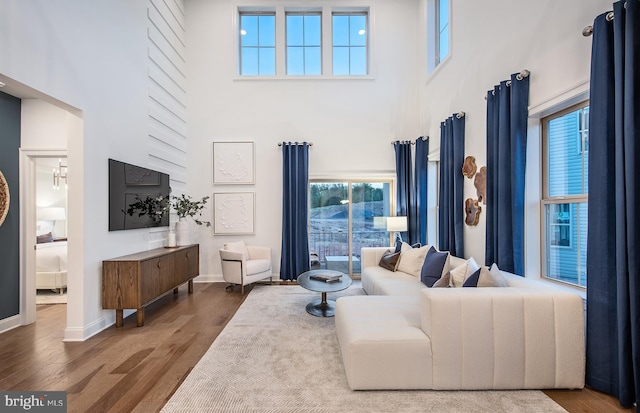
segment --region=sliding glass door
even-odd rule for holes
[[[383,217],[390,216],[391,206],[391,181],[310,181],[310,219],[309,244],[313,269],[329,269],[351,274],[360,274],[360,249],[366,246],[390,246],[390,237]]]

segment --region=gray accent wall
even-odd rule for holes
[[[8,184],[10,195],[10,206],[6,219],[0,227],[0,274],[0,319],[11,317],[19,314],[20,294],[20,268],[19,264],[20,238],[19,171],[19,157],[21,110],[21,100],[7,94],[0,92],[0,141],[0,168]]]

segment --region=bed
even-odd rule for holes
[[[67,287],[67,241],[58,241],[56,242],[45,242],[36,244],[36,289],[48,289],[57,290],[61,295]]]

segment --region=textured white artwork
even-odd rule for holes
[[[252,184],[255,182],[254,169],[254,142],[213,142],[213,184]]]
[[[214,234],[254,234],[254,193],[248,192],[236,193],[214,193]]]

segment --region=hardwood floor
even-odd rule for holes
[[[0,335],[0,390],[60,390],[68,392],[69,412],[158,412],[202,356],[242,303],[251,287],[243,297],[237,290],[231,293],[226,292],[223,283],[203,284],[195,283],[193,295],[187,295],[186,286],[181,287],[178,295],[168,294],[152,304],[145,310],[145,325],[139,329],[135,325],[135,314],[126,318],[122,328],[117,329],[113,326],[82,343],[62,343],[66,319],[66,305],[38,305],[37,323],[15,329]],[[622,409],[613,397],[587,389],[577,391],[554,390],[544,392],[570,412],[620,412],[633,413],[636,409]]]

